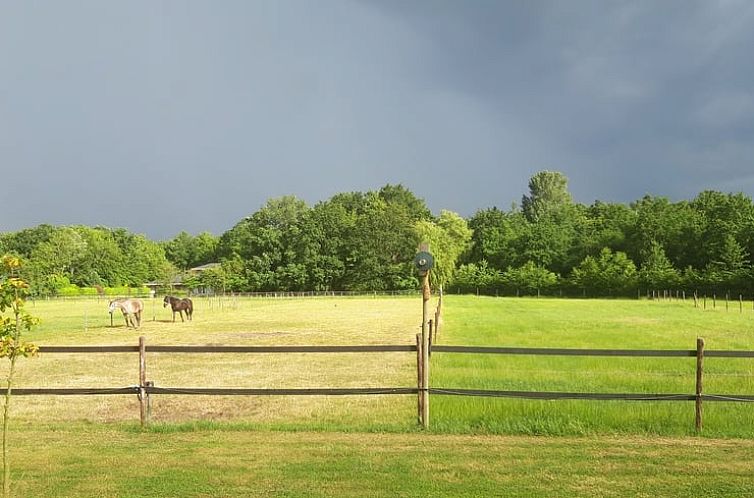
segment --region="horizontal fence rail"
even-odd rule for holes
[[[613,400],[636,401],[693,401],[698,398],[695,394],[653,394],[631,393],[586,393],[527,391],[507,391],[460,389],[429,388],[429,394],[486,397],[514,398],[548,400]],[[754,395],[719,395],[701,394],[700,399],[708,401],[754,402]]]
[[[147,394],[205,395],[252,395],[256,396],[265,395],[323,396],[338,395],[371,395],[394,394],[417,394],[419,389],[402,387],[388,388],[306,388],[294,389],[232,388],[169,388],[150,386],[144,386],[143,391]],[[12,391],[12,395],[110,395],[139,394],[142,390],[141,386],[136,385],[122,388],[17,388]]]
[[[300,346],[296,345],[288,346],[207,346],[198,345],[174,346],[147,345],[144,351],[156,353],[348,353],[399,352],[411,352],[416,351],[416,345],[382,345],[332,346]],[[106,353],[129,352],[139,352],[139,346],[39,346],[39,353]]]
[[[442,352],[480,354],[525,355],[549,355],[572,356],[614,356],[637,357],[694,357],[698,354],[696,350],[652,350],[610,349],[582,349],[560,348],[529,348],[495,347],[450,346],[432,345],[431,352]],[[705,356],[710,357],[754,358],[754,351],[705,350]]]

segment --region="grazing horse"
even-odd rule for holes
[[[126,298],[111,300],[109,306],[109,311],[112,315],[116,308],[121,310],[125,320],[127,327],[132,326],[136,329],[140,327],[141,319],[141,315],[144,308],[144,304],[140,299]]]
[[[178,312],[183,323],[184,320],[183,313],[185,312],[188,320],[192,320],[193,310],[193,303],[191,299],[187,298],[180,299],[172,296],[165,296],[163,303],[163,307],[171,306],[173,317],[173,322],[175,322],[175,313]]]

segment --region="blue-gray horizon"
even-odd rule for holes
[[[754,195],[754,73],[747,52],[754,43],[754,3],[743,1],[598,1],[480,2],[367,0],[220,2],[138,0],[124,3],[88,0],[25,2],[0,0],[0,172],[3,196],[0,232],[42,224],[122,227],[160,241],[183,231],[221,233],[274,198],[293,194],[311,205],[340,192],[376,190],[386,184],[401,184],[425,200],[434,213],[446,208],[468,217],[479,209],[519,203],[531,175],[544,169],[564,172],[576,201],[630,202],[648,194],[686,200],[707,189]]]

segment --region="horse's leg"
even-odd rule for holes
[[[181,318],[182,322],[185,322],[183,312],[184,314],[184,310],[180,309],[179,310],[179,314]]]
[[[173,323],[175,323],[175,310],[173,310],[172,313],[173,319]]]
[[[136,318],[136,328],[140,328],[141,318],[141,311],[138,311],[134,313],[134,314]]]
[[[129,321],[128,314],[126,312],[122,312],[126,325],[127,329],[129,326]]]

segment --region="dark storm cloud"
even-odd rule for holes
[[[581,2],[330,1],[326,2],[0,2],[0,168],[4,201],[0,231],[42,223],[121,225],[154,238],[170,237],[180,230],[221,232],[273,197],[291,193],[312,203],[343,191],[376,189],[386,183],[402,183],[427,200],[434,211],[447,208],[467,215],[493,204],[505,208],[524,194],[529,176],[541,169],[563,170],[578,201],[631,201],[647,193],[687,199],[706,188],[754,193],[753,155],[754,77],[747,51],[754,45],[754,5],[747,1]]]

